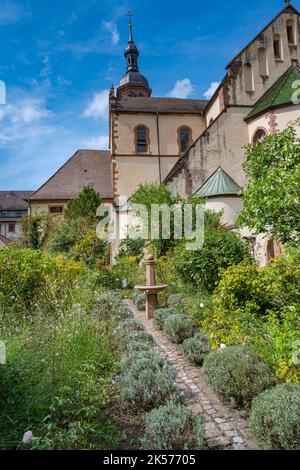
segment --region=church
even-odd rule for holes
[[[225,76],[210,100],[165,98],[152,96],[151,85],[139,69],[139,52],[134,40],[131,20],[129,26],[129,40],[125,52],[126,70],[117,87],[112,87],[109,94],[109,152],[79,151],[81,158],[75,165],[76,155],[65,165],[39,189],[28,197],[31,213],[37,213],[43,210],[62,212],[69,199],[76,196],[85,184],[93,185],[108,204],[112,204],[122,221],[123,201],[129,199],[140,184],[155,182],[165,183],[174,194],[180,194],[184,199],[196,194],[205,197],[207,209],[223,211],[223,223],[234,229],[236,219],[242,207],[241,190],[247,183],[242,166],[245,160],[244,146],[250,143],[256,146],[267,136],[280,131],[300,117],[300,12],[287,0],[286,5],[227,65]],[[245,229],[240,234],[248,239],[261,264],[267,263],[270,254],[279,254],[280,248],[265,235],[255,237]],[[72,187],[67,195],[66,178]],[[76,171],[76,189],[71,171]]]

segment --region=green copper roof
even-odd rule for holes
[[[270,108],[283,105],[288,104],[292,102],[292,96],[295,91],[295,88],[292,88],[293,81],[300,80],[300,71],[297,67],[293,66],[262,96],[254,106],[251,112],[246,116],[246,120],[257,115]]]
[[[210,177],[199,189],[195,194],[199,196],[206,197],[218,196],[227,195],[237,195],[241,192],[242,188],[220,167]]]

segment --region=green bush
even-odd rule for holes
[[[135,257],[140,261],[142,260],[145,244],[145,240],[141,238],[135,238],[127,237],[121,241],[119,248],[119,256],[122,257]]]
[[[175,343],[182,343],[186,339],[193,336],[195,328],[193,322],[191,318],[187,316],[179,314],[175,314],[168,317],[164,322],[163,330],[170,336],[171,340]]]
[[[199,333],[197,333],[191,338],[185,340],[182,345],[182,349],[187,358],[199,365],[202,365],[205,356],[210,350],[210,348],[207,337],[206,337]]]
[[[68,222],[63,221],[52,229],[49,239],[48,248],[50,253],[53,254],[69,253],[75,244],[79,241],[80,237],[80,221],[76,221]]]
[[[133,314],[132,312],[127,305],[121,304],[120,304],[115,316],[118,321],[121,320],[133,319]]]
[[[132,299],[134,303],[139,310],[144,310],[146,305],[146,294],[139,291],[138,290],[134,290],[133,292]]]
[[[249,408],[254,397],[266,389],[274,384],[274,379],[268,366],[264,363],[251,351],[241,346],[229,347],[223,350],[217,350],[213,351],[206,356],[204,360],[204,372],[209,382],[212,386],[226,401],[230,401],[234,406],[242,408],[242,407]]]
[[[120,367],[121,373],[120,377],[121,381],[121,395],[125,403],[130,407],[135,409],[146,410],[159,406],[170,400],[178,400],[178,394],[175,383],[176,370],[169,365],[164,359],[160,358],[149,351],[145,351],[138,353],[134,352],[133,354],[124,357],[121,362]]]
[[[221,225],[219,221],[220,215],[207,212],[205,214],[206,221],[204,235],[204,244],[202,248],[198,250],[186,250],[186,240],[182,240],[176,244],[172,257],[175,271],[181,280],[187,284],[194,284],[210,292],[215,289],[220,279],[220,271],[230,266],[238,264],[244,259],[249,259],[249,251],[246,243],[239,238],[233,231]]]
[[[15,312],[24,312],[28,313],[30,309],[34,310],[36,305],[39,304],[41,309],[46,309],[51,311],[52,305],[57,296],[67,299],[68,293],[79,281],[84,271],[82,266],[63,257],[53,257],[46,253],[39,250],[27,249],[17,249],[11,247],[6,250],[0,250],[0,311],[6,312],[9,308],[13,308]]]
[[[142,440],[143,448],[147,450],[199,450],[204,448],[204,427],[201,418],[185,406],[173,403],[169,403],[148,413],[145,417],[145,434]]]
[[[128,336],[123,336],[120,342],[123,347],[125,347],[127,343],[136,342],[143,342],[143,343],[153,347],[154,345],[154,340],[151,334],[150,334],[145,331],[139,331],[135,330],[137,331],[131,331],[126,335]]]
[[[124,348],[127,354],[137,353],[146,351],[151,352],[151,350],[153,355],[154,353],[154,345],[153,343],[141,340],[131,340],[131,341],[125,344]]]
[[[264,392],[253,400],[250,421],[250,426],[259,447],[264,450],[300,450],[300,385],[280,384],[273,388]]]
[[[300,380],[300,365],[293,362],[294,344],[299,339],[300,319],[300,258],[298,253],[292,255],[274,259],[267,267],[259,268],[253,263],[244,262],[225,271],[213,298],[213,308],[203,310],[204,318],[201,322],[201,328],[210,333],[212,344],[215,348],[222,343],[233,345],[247,343],[272,369],[279,379],[298,384]]]
[[[154,313],[154,317],[160,329],[163,329],[164,324],[166,317],[167,319],[170,315],[174,315],[179,313],[178,312],[177,309],[173,308],[163,308],[157,309]]]
[[[142,324],[138,320],[131,318],[121,322],[118,326],[114,329],[113,334],[120,342],[125,341],[127,340],[128,336],[131,332],[144,332],[144,329]]]
[[[143,269],[139,268],[138,261],[137,257],[132,256],[127,257],[118,257],[116,263],[111,267],[111,271],[113,275],[117,282],[119,288],[121,288],[123,281],[126,281],[127,288],[131,289],[135,287],[134,286],[144,282],[145,275]]]
[[[168,298],[167,302],[169,307],[179,308],[182,309],[183,307],[183,300],[181,295],[179,294],[171,294]]]

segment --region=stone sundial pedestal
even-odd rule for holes
[[[147,319],[152,319],[154,315],[154,311],[158,308],[158,293],[164,290],[168,286],[164,284],[156,285],[156,278],[154,264],[154,256],[151,254],[149,254],[146,259],[146,285],[138,285],[134,287],[141,292],[146,292],[146,315]]]

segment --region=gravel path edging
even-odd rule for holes
[[[176,383],[183,397],[184,403],[197,414],[201,415],[204,421],[206,438],[209,447],[213,449],[234,450],[254,450],[256,446],[251,436],[247,420],[239,416],[238,412],[221,402],[206,380],[201,368],[190,361],[184,356],[179,345],[173,343],[156,325],[155,321],[146,319],[145,312],[137,309],[131,300],[124,300],[134,315],[134,317],[142,323],[146,331],[152,335],[155,341],[157,352],[160,356],[165,358],[176,367]]]

